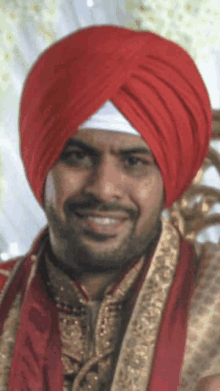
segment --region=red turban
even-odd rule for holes
[[[22,95],[20,111],[20,139],[21,153],[28,180],[38,201],[43,205],[43,191],[47,174],[59,157],[67,141],[75,130],[102,106],[107,100],[111,100],[121,112],[139,132],[152,150],[162,175],[165,189],[166,204],[167,208],[184,192],[196,174],[208,152],[208,146],[211,133],[212,116],[207,91],[200,75],[190,56],[179,46],[153,33],[141,31],[134,31],[121,27],[104,25],[86,28],[78,31],[57,42],[42,54],[28,75]]]

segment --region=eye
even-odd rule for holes
[[[128,156],[124,158],[124,162],[127,167],[142,167],[148,164],[148,161],[139,157],[135,156]]]
[[[93,164],[91,156],[87,152],[82,149],[76,148],[78,149],[74,149],[68,150],[68,149],[61,154],[61,160],[67,164],[72,166],[81,167],[89,167]]]

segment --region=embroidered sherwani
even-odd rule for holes
[[[136,286],[135,283],[143,267],[144,259],[139,259],[115,286],[109,286],[105,292],[103,300],[90,300],[83,286],[76,283],[71,279],[61,270],[56,268],[53,263],[49,261],[49,257],[46,257],[46,262],[48,273],[48,284],[53,295],[53,299],[59,310],[59,324],[62,346],[61,350],[63,367],[64,381],[64,391],[68,391],[72,389],[79,390],[92,390],[90,391],[102,390],[109,391],[111,386],[112,378],[123,335],[130,317],[129,308],[131,305]]]
[[[220,299],[218,293],[218,284],[220,279],[219,248],[213,244],[200,248],[196,260],[194,251],[180,240],[179,234],[174,227],[164,220],[162,233],[151,261],[142,258],[133,264],[114,286],[109,286],[101,301],[91,301],[83,288],[78,282],[71,279],[52,262],[48,250],[48,233],[44,234],[36,251],[31,251],[28,258],[2,264],[0,271],[2,278],[1,310],[2,330],[0,344],[0,390],[67,391],[158,391],[176,391],[180,383],[180,391],[192,391],[201,377],[219,372],[220,364]],[[195,283],[193,283],[194,268],[185,262],[192,257],[195,265],[199,265]]]

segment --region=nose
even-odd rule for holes
[[[124,191],[125,177],[116,163],[114,157],[107,157],[102,159],[102,160],[89,177],[84,189],[84,193],[89,194],[95,197],[102,202],[107,202],[112,200],[121,199]]]

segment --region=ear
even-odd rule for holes
[[[52,198],[53,198],[55,189],[54,188],[54,184],[52,176],[52,170],[50,170],[47,175],[44,185],[43,190],[43,203],[42,207],[45,212],[45,207],[47,202]]]

